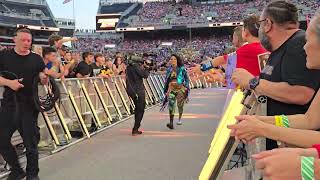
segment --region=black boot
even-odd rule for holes
[[[30,176],[32,177],[27,176],[26,180],[40,180],[39,176]]]
[[[7,178],[7,180],[21,180],[25,178],[26,177],[26,173],[23,171],[19,172],[11,172]]]
[[[174,115],[170,115],[170,123],[167,124],[167,127],[170,129],[174,129],[173,123],[174,117]]]
[[[140,135],[144,132],[134,129],[133,129],[132,132],[132,136]]]

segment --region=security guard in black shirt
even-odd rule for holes
[[[135,105],[135,121],[134,126],[132,130],[132,134],[133,136],[137,135],[142,134],[142,131],[139,131],[139,130],[144,113],[145,107],[145,89],[143,83],[143,78],[148,78],[149,74],[148,66],[146,64],[143,60],[143,59],[137,56],[131,56],[127,59],[129,60],[129,66],[127,67],[126,82],[127,92],[128,94],[132,99]]]
[[[0,73],[9,72],[15,76],[14,78],[4,76],[0,76],[0,86],[4,86],[5,89],[1,103],[0,112],[0,153],[11,168],[11,172],[8,178],[10,180],[19,180],[27,176],[27,180],[35,180],[39,179],[38,174],[39,170],[38,159],[38,143],[40,138],[39,129],[37,125],[37,121],[39,112],[35,105],[33,90],[33,83],[38,75],[42,84],[47,84],[49,80],[45,73],[45,65],[41,57],[34,53],[30,52],[32,41],[32,36],[30,30],[25,28],[21,28],[16,31],[14,39],[15,45],[14,49],[0,52]],[[11,143],[11,137],[16,130],[18,130],[23,140],[24,145],[26,148],[27,163],[26,174],[22,169],[19,163],[17,154]]]

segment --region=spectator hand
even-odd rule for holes
[[[277,149],[274,149],[270,151],[265,151],[258,154],[252,156],[256,161],[256,168],[262,171],[263,177],[269,180],[299,180],[301,179],[301,175],[300,171],[301,161],[300,159],[303,152],[303,150],[298,148],[281,148]]]
[[[199,74],[203,73],[202,72],[200,68],[202,66],[198,65],[194,66],[196,67],[191,68],[191,73]]]
[[[23,79],[18,80],[18,79],[14,80],[9,80],[7,86],[14,91],[18,91],[19,89],[24,87],[24,85],[20,83],[22,80]]]
[[[78,41],[78,38],[77,37],[73,37],[69,40],[74,41]]]
[[[238,140],[241,140],[245,142],[249,142],[253,140],[262,135],[263,129],[263,128],[265,125],[265,123],[264,123],[253,116],[246,115],[240,116],[236,117],[237,121],[238,119],[238,123],[233,125],[228,125],[228,128],[231,129],[231,136],[236,136],[234,137]]]
[[[232,77],[232,81],[236,84],[240,86],[242,88],[249,89],[249,81],[254,78],[254,76],[246,70],[241,68],[238,68],[233,72]]]

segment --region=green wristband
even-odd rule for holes
[[[309,157],[301,156],[301,174],[302,180],[312,180],[316,179],[314,177],[314,159],[313,157]]]
[[[290,126],[289,121],[287,116],[283,115],[281,115],[281,116],[283,127],[289,128]]]

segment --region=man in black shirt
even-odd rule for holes
[[[294,5],[284,1],[276,1],[269,4],[264,10],[257,25],[259,28],[259,35],[262,44],[271,54],[264,69],[261,73],[260,77],[253,77],[242,69],[236,70],[233,75],[233,81],[243,87],[251,89],[260,94],[268,96],[267,107],[267,115],[269,116],[285,114],[287,115],[298,114],[303,114],[306,112],[315,93],[319,89],[320,71],[318,70],[309,70],[306,66],[306,55],[303,47],[305,43],[305,32],[299,29],[298,14],[298,10]],[[273,149],[277,147],[277,142],[267,139],[267,150]]]
[[[106,64],[106,61],[104,55],[100,53],[97,53],[95,56],[95,63],[92,63],[91,66],[93,70],[93,75],[91,76],[98,77],[108,78],[111,76],[109,75],[108,75],[102,72],[104,72],[108,70],[108,67],[104,64]]]
[[[82,54],[83,60],[84,61],[81,61],[75,69],[75,73],[77,78],[83,78],[92,76],[93,73],[91,72],[93,71],[91,65],[93,62],[94,58],[94,54],[90,52],[85,52]]]
[[[23,28],[17,30],[14,39],[15,45],[15,49],[0,52],[0,73],[3,72],[10,72],[9,76],[4,73],[2,78],[0,75],[0,86],[5,86],[5,90],[1,104],[0,111],[0,153],[11,168],[11,172],[8,179],[23,179],[26,175],[19,164],[17,154],[11,143],[11,138],[14,132],[18,130],[23,140],[23,142],[26,148],[27,166],[27,180],[39,179],[38,174],[39,170],[38,163],[38,144],[40,137],[39,129],[37,125],[37,120],[39,112],[35,107],[33,97],[34,95],[32,90],[34,80],[36,76],[40,76],[41,82],[44,84],[48,83],[48,77],[44,74],[45,66],[41,57],[34,53],[30,52],[32,37],[30,30]]]
[[[126,79],[126,87],[128,95],[131,97],[135,105],[135,121],[134,126],[132,130],[132,134],[133,136],[137,135],[142,134],[142,131],[139,131],[139,130],[144,113],[145,109],[145,90],[143,82],[143,78],[148,78],[149,74],[149,72],[145,67],[143,64],[138,63],[129,64],[127,68]]]

